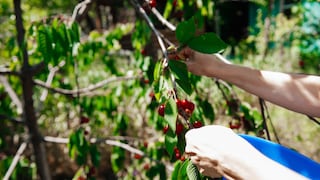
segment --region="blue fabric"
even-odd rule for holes
[[[304,176],[313,180],[320,180],[320,164],[301,154],[284,146],[258,137],[242,134],[239,135],[246,140],[264,155],[283,165]]]

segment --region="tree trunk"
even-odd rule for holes
[[[17,37],[18,43],[23,56],[22,55],[23,64],[20,77],[22,83],[23,99],[24,104],[23,107],[23,114],[29,133],[31,142],[33,146],[34,154],[36,161],[37,171],[41,179],[46,180],[51,180],[51,178],[47,160],[46,157],[46,153],[44,145],[42,141],[42,137],[40,133],[38,128],[33,99],[32,100],[33,93],[33,89],[34,85],[32,80],[35,73],[37,69],[29,65],[28,56],[24,40],[25,31],[23,25],[22,13],[21,6],[21,0],[14,0],[14,7],[16,19],[16,23]]]

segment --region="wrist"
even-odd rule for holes
[[[205,75],[209,77],[219,78],[219,79],[223,77],[223,73],[228,71],[224,70],[229,66],[227,65],[229,64],[225,63],[224,59],[221,59],[221,56],[213,55],[211,55],[209,61],[208,66],[205,67]]]

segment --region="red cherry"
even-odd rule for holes
[[[303,60],[299,60],[299,65],[302,69],[305,65],[305,64]]]
[[[194,129],[195,128],[199,128],[202,127],[202,122],[200,121],[195,121],[193,124]]]
[[[179,123],[177,123],[176,126],[176,133],[177,135],[181,134],[184,128],[183,124]]]
[[[84,132],[84,135],[88,135],[89,133],[88,129],[87,131],[86,129]]]
[[[194,103],[193,103],[189,101],[188,100],[187,109],[189,109],[192,113],[194,111],[195,107]]]
[[[145,49],[142,49],[140,52],[141,54],[145,56],[147,54]]]
[[[82,176],[81,176],[76,179],[78,180],[86,180],[86,178]]]
[[[146,149],[148,146],[148,142],[146,141],[144,141],[143,145]]]
[[[241,127],[241,123],[238,122],[236,123],[229,122],[229,127],[232,129],[239,129]]]
[[[158,109],[158,113],[160,116],[164,117],[165,113],[165,105],[163,104],[161,105],[160,105]]]
[[[95,174],[96,172],[96,171],[95,167],[90,167],[88,174],[88,176],[91,176]]]
[[[143,167],[144,170],[149,170],[150,168],[150,166],[147,162]]]
[[[165,127],[163,129],[163,133],[166,134],[167,133],[169,129],[169,125],[165,125]]]
[[[184,110],[187,109],[188,109],[192,112],[193,112],[195,107],[194,103],[191,102],[185,99],[186,100],[182,100],[181,102],[181,106]]]
[[[185,156],[181,156],[180,159],[180,161],[185,161]]]
[[[142,155],[138,154],[135,153],[134,156],[135,159],[141,159],[142,157]]]
[[[82,116],[81,116],[80,120],[80,124],[88,123],[90,120],[88,117]]]
[[[188,107],[189,102],[185,99],[183,100],[181,100],[181,106],[183,109],[187,109]]]
[[[149,0],[149,4],[151,8],[157,7],[156,6],[156,0]]]
[[[182,105],[182,101],[180,99],[176,99],[176,104],[178,108],[179,109],[183,108]]]
[[[149,94],[150,99],[151,98],[154,98],[155,96],[155,94],[152,90]]]
[[[174,151],[175,153],[180,152],[178,148],[176,147],[174,147]]]
[[[177,6],[177,0],[174,0],[172,4],[174,8],[175,7]]]
[[[148,79],[144,79],[144,84],[149,84],[149,80]]]
[[[175,158],[178,159],[180,159],[181,156],[180,152],[176,152],[175,154]]]

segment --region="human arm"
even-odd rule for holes
[[[320,77],[312,75],[294,74],[261,70],[254,69],[247,67],[231,64],[224,62],[221,56],[217,55],[203,54],[192,50],[188,48],[184,48],[180,53],[183,59],[189,59],[185,61],[189,71],[195,74],[218,78],[233,84],[246,91],[273,103],[293,111],[309,115],[309,116],[320,117]]]
[[[261,180],[278,179],[290,179],[295,180],[306,179],[306,178],[287,168],[268,158],[255,149],[254,147],[245,140],[236,134],[230,129],[222,126],[212,125],[196,129],[193,129],[187,132],[186,137],[186,147],[185,152],[190,155],[191,160],[198,168],[201,173],[207,176],[214,177],[219,177],[223,176],[228,179],[257,179]]]

